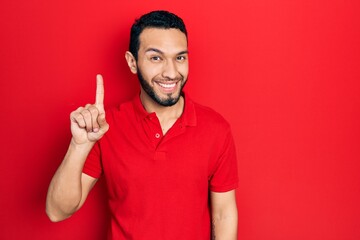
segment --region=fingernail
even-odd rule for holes
[[[93,132],[98,132],[99,130],[99,128],[95,128],[94,127]]]

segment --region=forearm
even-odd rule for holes
[[[82,145],[82,146],[77,145],[72,141],[63,161],[59,167],[52,180],[49,187],[46,204],[46,211],[49,217],[53,221],[60,221],[69,217],[78,209],[82,200],[82,185],[81,180],[82,170],[87,156],[92,148],[93,144]]]
[[[231,191],[219,193],[213,192],[210,193],[211,199],[211,205],[212,227],[212,239],[221,240],[237,240],[238,215],[236,201],[235,190],[231,190]]]
[[[233,212],[225,214],[220,214],[213,216],[212,221],[212,240],[237,240],[237,232],[238,222],[237,211],[233,211]]]

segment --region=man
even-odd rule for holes
[[[138,75],[141,88],[140,94],[130,102],[121,104],[118,108],[107,110],[105,119],[103,78],[97,74],[96,101],[71,113],[71,125],[72,139],[67,153],[49,186],[46,208],[49,218],[53,221],[60,221],[69,217],[82,206],[87,196],[99,177],[103,175],[106,179],[111,215],[111,223],[109,229],[109,239],[184,239],[188,240],[217,239],[237,239],[237,212],[235,194],[238,179],[234,144],[228,123],[218,114],[212,110],[193,102],[182,90],[188,78],[188,60],[187,33],[184,23],[177,15],[164,11],[155,11],[144,15],[134,23],[131,30],[130,49],[124,54],[131,72]]]

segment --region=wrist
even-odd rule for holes
[[[81,143],[77,143],[75,139],[73,137],[70,142],[70,148],[77,151],[85,152],[89,152],[92,148],[94,146],[95,142],[92,142],[88,141],[90,142]]]

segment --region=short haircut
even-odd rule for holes
[[[153,11],[146,14],[135,20],[135,21],[131,28],[130,37],[129,50],[133,55],[136,60],[138,59],[138,52],[140,45],[140,41],[139,37],[142,32],[145,28],[173,29],[177,29],[184,33],[187,38],[187,31],[184,23],[182,19],[176,15],[170,12],[162,10]]]

